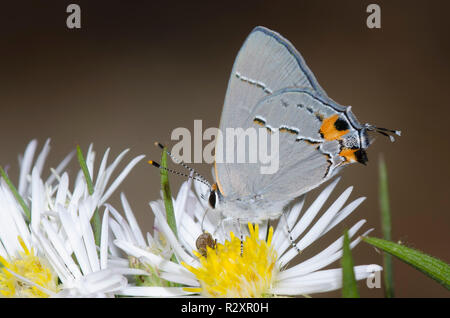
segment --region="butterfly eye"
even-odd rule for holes
[[[210,205],[213,209],[216,207],[217,199],[217,195],[216,191],[212,190],[210,193],[208,200]]]

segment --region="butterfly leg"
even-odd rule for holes
[[[237,219],[239,228],[240,242],[240,255],[242,258],[243,254],[243,236],[241,228],[241,223],[239,219],[238,220]]]
[[[243,254],[243,234],[241,226],[241,219],[237,218],[238,219],[234,219],[235,227],[237,228],[240,240],[240,255],[242,258]]]
[[[240,253],[241,257],[243,255],[244,243],[244,232],[242,228],[242,219],[238,218],[233,218],[229,217],[231,218],[225,218],[220,221],[220,225],[219,226],[223,234],[223,237],[227,237],[227,233],[231,232],[236,233],[237,237],[238,235],[240,239]]]
[[[283,213],[284,218],[286,225],[286,227],[288,235],[289,240],[292,247],[296,250],[298,254],[301,254],[302,252],[302,250],[300,250],[292,237],[291,231],[287,218],[286,213]]]

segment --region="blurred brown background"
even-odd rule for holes
[[[89,143],[93,142],[99,158],[109,146],[114,156],[127,147],[132,149],[127,158],[144,153],[148,159],[159,159],[160,153],[153,145],[154,140],[170,143],[170,132],[177,127],[193,128],[193,119],[202,119],[204,128],[218,125],[228,78],[236,54],[248,33],[257,25],[263,25],[279,32],[291,41],[301,53],[330,97],[344,105],[351,105],[360,121],[402,130],[403,135],[395,144],[380,136],[370,150],[368,167],[356,164],[344,170],[339,190],[354,184],[353,198],[368,196],[362,206],[317,248],[324,247],[360,218],[367,218],[365,229],[375,227],[374,236],[381,236],[378,202],[377,166],[379,154],[383,153],[388,164],[394,239],[450,262],[449,243],[450,218],[449,209],[449,83],[449,42],[448,1],[290,1],[186,1],[164,5],[159,1],[89,1],[76,1],[81,7],[81,30],[68,30],[66,23],[68,1],[19,1],[15,4],[3,4],[0,16],[0,137],[0,165],[9,165],[13,180],[17,180],[17,158],[30,139],[37,138],[41,147],[48,136],[53,140],[48,168],[53,166],[78,144],[86,151]],[[152,218],[147,202],[159,197],[159,172],[142,161],[121,186],[112,203],[119,207],[118,193],[125,190],[143,230],[151,230]],[[448,290],[395,259],[394,270],[397,297],[449,297]],[[382,263],[381,254],[362,242],[353,252],[356,264]],[[368,29],[366,8],[371,2],[381,5],[381,29]],[[359,289],[363,297],[383,297],[382,289],[368,289],[362,281]],[[201,172],[210,178],[210,166],[195,165]],[[182,180],[172,175],[172,187],[175,191]],[[75,160],[70,167],[73,175],[77,168]],[[340,296],[339,291],[319,296]]]

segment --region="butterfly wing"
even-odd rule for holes
[[[320,95],[327,96],[325,92],[320,86],[300,54],[290,42],[277,33],[264,27],[256,27],[248,36],[240,50],[233,66],[228,85],[221,120],[221,127],[242,127],[241,113],[246,114],[264,97],[282,88],[294,87],[311,89]]]
[[[289,88],[280,90],[262,99],[247,118],[247,122],[255,129],[258,141],[265,140],[265,136],[267,130],[267,149],[272,150],[272,142],[277,143],[273,149],[276,153],[271,153],[272,163],[267,163],[265,167],[276,164],[276,169],[269,173],[263,173],[264,164],[258,163],[253,164],[245,163],[226,163],[230,180],[226,185],[224,189],[226,196],[228,190],[231,197],[240,198],[249,198],[260,197],[270,201],[283,201],[290,200],[316,187],[330,178],[345,161],[342,155],[343,145],[354,141],[356,147],[358,140],[358,130],[353,128],[345,116],[340,117],[336,115],[336,105],[331,101],[313,91],[306,89]],[[345,130],[339,130],[333,125],[328,125],[327,121],[337,117],[342,119]],[[250,148],[246,147],[247,155]]]
[[[239,52],[234,64],[229,81],[219,129],[225,134],[226,128],[241,128],[246,129],[254,124],[251,115],[259,101],[275,92],[288,87],[295,87],[309,90],[320,96],[328,96],[320,86],[298,51],[293,46],[290,42],[277,33],[263,27],[256,27],[247,38]],[[244,176],[240,176],[241,168],[238,164],[216,162],[215,171],[221,190],[225,195],[235,193],[241,193],[248,188],[246,182],[240,178],[248,178],[250,183],[254,181],[250,171],[258,170],[259,166],[255,164],[253,168],[248,164],[249,168],[245,170],[248,174]]]
[[[274,149],[278,149],[277,154],[279,163],[277,172],[269,174],[262,174],[261,166],[251,168],[249,181],[246,186],[253,193],[260,196],[269,201],[283,200],[290,200],[303,194],[316,187],[333,176],[344,163],[346,159],[341,156],[344,143],[351,143],[353,138],[357,144],[358,129],[352,128],[345,116],[337,117],[334,102],[312,91],[305,89],[288,88],[278,91],[273,94],[262,99],[254,109],[250,117],[255,127],[259,126],[278,134],[278,143]],[[329,126],[327,120],[338,117],[345,122],[345,130],[337,130],[334,125]],[[230,171],[238,171],[247,175],[248,168],[244,166],[238,167],[233,163],[230,167]]]

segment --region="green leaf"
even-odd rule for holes
[[[350,244],[349,240],[348,231],[345,231],[344,235],[343,250],[343,256],[341,261],[343,277],[342,278],[342,298],[359,298],[359,293],[357,287],[356,279],[354,273],[354,267],[353,260],[351,254]]]
[[[450,289],[450,265],[438,259],[411,248],[389,241],[373,237],[364,237],[363,240],[368,243],[396,257],[402,261],[412,266],[438,282],[448,289]]]
[[[175,217],[172,199],[171,191],[169,181],[167,169],[167,156],[166,149],[165,147],[162,153],[160,174],[161,176],[161,185],[163,194],[164,206],[165,204],[167,222],[169,226],[177,238],[177,230]]]
[[[162,152],[160,173],[161,177],[161,185],[163,196],[164,205],[165,205],[167,223],[175,235],[178,238],[177,231],[176,222],[173,205],[171,192],[168,175],[167,166],[167,152],[165,146]],[[177,262],[175,255],[172,255],[171,259],[173,262]]]
[[[77,144],[77,155],[79,163],[84,175],[87,184],[89,195],[92,195],[94,192],[94,188],[93,184],[87,165],[80,147]],[[100,246],[101,236],[101,221],[98,209],[97,207],[93,215],[91,220],[91,224],[93,228],[95,243],[98,246]]]
[[[3,178],[9,187],[14,196],[19,203],[23,210],[25,214],[25,220],[27,224],[30,224],[31,220],[31,213],[30,209],[26,204],[22,197],[18,192],[16,188],[7,175],[3,168],[0,165],[0,173]]]
[[[383,238],[388,241],[392,240],[391,239],[391,219],[389,199],[388,182],[387,170],[386,165],[384,159],[380,156],[379,165],[379,201],[381,213],[381,219]],[[387,298],[391,298],[395,296],[394,290],[393,275],[392,256],[388,253],[383,253],[384,271],[385,295]]]
[[[78,144],[77,147],[77,155],[79,163],[85,177],[86,182],[88,187],[88,191],[91,196],[94,192],[94,189],[93,184],[88,168],[82,152]]]

